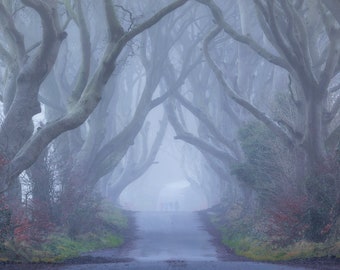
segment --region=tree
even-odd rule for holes
[[[305,3],[300,5],[289,1],[254,1],[261,29],[272,46],[275,50],[275,54],[261,45],[248,33],[244,35],[237,32],[224,20],[222,10],[212,1],[199,1],[209,7],[217,24],[216,28],[208,37],[205,44],[205,54],[220,83],[231,98],[265,124],[289,145],[301,148],[305,155],[306,163],[309,172],[326,162],[327,150],[327,143],[337,129],[331,128],[331,124],[339,110],[336,99],[334,102],[332,83],[334,85],[339,69],[339,53],[338,46],[340,37],[336,18],[328,15],[328,9],[320,1],[315,4]],[[275,121],[263,113],[250,103],[238,95],[225,81],[218,66],[213,62],[208,50],[208,43],[222,30],[234,39],[248,46],[267,61],[284,69],[294,83],[294,90],[290,89],[298,114],[296,123],[287,123],[283,121]],[[320,49],[317,42],[313,42],[313,29],[311,24],[311,18],[317,8],[322,10],[316,20],[322,25],[324,45]],[[329,145],[330,151],[334,151],[335,145]],[[308,12],[303,9],[304,5],[309,7]],[[304,125],[299,125],[302,121]]]
[[[303,221],[306,226],[305,238],[315,241],[324,240],[330,230],[330,224],[334,224],[339,214],[338,201],[339,195],[325,190],[337,190],[339,184],[337,166],[334,162],[336,148],[339,143],[338,122],[339,105],[338,104],[339,96],[336,92],[339,88],[338,84],[339,64],[339,43],[340,39],[339,24],[336,11],[338,4],[319,1],[266,1],[254,0],[253,5],[253,13],[257,14],[259,28],[265,37],[265,42],[260,40],[257,33],[245,32],[241,33],[224,18],[224,6],[218,5],[212,0],[197,1],[209,7],[216,25],[204,41],[204,53],[209,64],[221,86],[230,99],[245,109],[253,116],[266,125],[268,129],[280,139],[282,144],[294,155],[295,164],[291,163],[297,173],[293,179],[286,178],[286,184],[293,180],[294,186],[298,183],[302,183],[302,189],[289,191],[276,197],[279,202],[293,200],[297,193],[299,199],[307,196],[310,209],[301,209],[305,216]],[[212,50],[209,46],[222,31],[237,42],[242,43],[268,62],[280,68],[287,78],[285,98],[291,101],[280,104],[289,104],[291,116],[276,114],[274,118],[272,113],[263,110],[252,101],[241,95],[239,90],[228,82],[216,55],[216,50]],[[254,174],[248,171],[246,176],[254,179]],[[241,4],[240,13],[245,12]],[[278,189],[281,185],[277,184],[274,189]],[[272,205],[279,208],[279,203]],[[258,195],[264,195],[262,191]]]
[[[7,162],[1,168],[1,190],[5,190],[16,181],[18,175],[33,164],[46,146],[64,132],[76,128],[86,121],[101,100],[103,91],[116,66],[116,60],[129,41],[146,29],[157,23],[166,15],[184,4],[185,0],[176,1],[163,8],[149,19],[127,31],[124,30],[117,18],[115,8],[110,0],[104,1],[107,26],[109,37],[104,49],[102,57],[92,76],[88,78],[88,62],[83,54],[83,62],[80,73],[80,78],[72,91],[73,103],[64,115],[58,119],[50,122],[33,133],[32,117],[41,111],[39,99],[40,86],[53,67],[59,52],[60,45],[67,35],[60,23],[63,19],[67,25],[68,18],[58,12],[57,1],[23,0],[24,8],[22,12],[26,12],[28,8],[37,12],[41,20],[42,30],[42,38],[32,50],[26,48],[23,39],[23,35],[17,28],[11,14],[13,5],[0,4],[1,17],[7,27],[3,29],[7,38],[4,46],[1,42],[1,61],[7,63],[9,73],[7,86],[4,90],[4,99],[9,100],[5,107],[9,108],[0,130],[0,146],[2,157]],[[77,4],[77,21],[79,25],[82,39],[83,52],[86,48],[86,27],[82,21],[80,0]],[[124,150],[131,142],[130,138],[119,142]],[[147,110],[142,103],[139,109],[146,113]],[[134,119],[131,127],[139,120]],[[7,48],[15,48],[9,52]],[[103,149],[102,154],[103,159],[105,154]],[[151,98],[150,94],[144,94]]]

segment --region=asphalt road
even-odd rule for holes
[[[217,253],[210,240],[210,236],[206,231],[202,229],[201,223],[197,214],[186,212],[141,212],[136,214],[137,229],[137,240],[134,247],[129,253],[129,257],[139,261],[191,260],[210,261],[217,261]]]
[[[38,265],[26,266],[21,269],[66,270],[97,270],[120,269],[128,270],[133,269],[146,269],[150,270],[155,269],[159,270],[164,269],[189,269],[198,270],[202,269],[207,270],[211,269],[222,270],[244,270],[248,269],[255,270],[301,270],[306,268],[243,261],[235,256],[226,254],[222,261],[219,255],[211,235],[203,228],[203,225],[197,213],[183,212],[141,212],[136,214],[136,224],[137,228],[136,239],[132,245],[127,248],[120,250],[109,250],[94,252],[86,255],[97,259],[100,258],[108,260],[116,258],[119,258],[120,262],[81,264],[59,265],[52,265],[48,266]]]

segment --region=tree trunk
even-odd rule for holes
[[[325,135],[325,128],[323,122],[324,105],[325,101],[324,97],[314,94],[306,101],[306,122],[305,135],[303,143],[303,146],[307,154],[307,157],[311,172],[316,172],[317,169],[324,164],[326,160]]]

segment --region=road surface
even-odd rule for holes
[[[212,238],[207,231],[204,230],[203,225],[197,213],[185,212],[140,212],[136,214],[136,227],[137,225],[136,239],[132,245],[128,249],[99,251],[88,254],[85,256],[92,256],[97,259],[100,258],[108,259],[119,258],[121,262],[111,263],[102,263],[80,264],[49,266],[36,265],[29,268],[27,266],[22,269],[63,270],[94,270],[125,269],[123,270],[136,269],[158,270],[165,269],[179,269],[208,270],[213,269],[220,270],[244,270],[248,269],[255,270],[300,270],[309,268],[296,267],[244,261],[233,255],[225,256],[223,261],[219,258],[216,247],[213,244]]]

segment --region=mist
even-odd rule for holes
[[[31,253],[19,252],[21,245],[26,250],[65,235],[76,242],[92,234],[116,241],[101,248],[121,248],[124,242],[135,241],[135,250],[119,251],[122,257],[139,260],[217,260],[221,256],[230,261],[244,256],[256,260],[288,260],[302,257],[301,246],[308,242],[310,253],[307,257],[339,257],[340,195],[340,63],[340,6],[337,1],[259,0],[206,0],[80,1],[2,0],[0,6],[0,249],[8,260],[40,261]],[[317,245],[322,245],[323,253],[315,254]],[[227,247],[235,253],[217,253]]]

